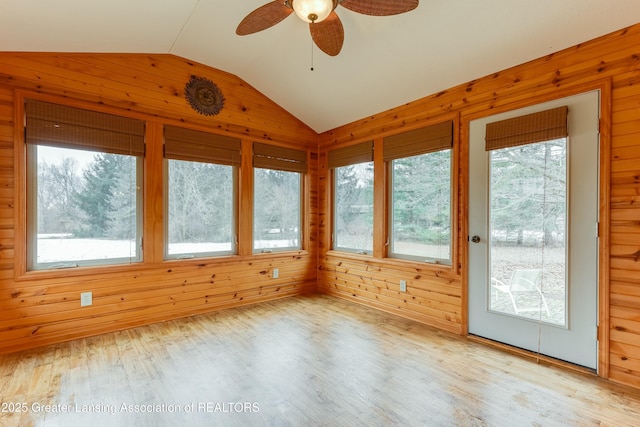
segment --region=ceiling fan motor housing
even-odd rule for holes
[[[326,19],[337,6],[338,4],[338,0],[285,0],[284,4],[289,8],[293,9],[297,16],[304,21],[311,23],[316,23],[321,22]]]

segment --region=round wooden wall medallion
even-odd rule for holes
[[[224,98],[222,92],[215,83],[203,77],[191,76],[190,80],[185,87],[185,97],[193,109],[199,113],[208,116],[217,114],[222,110],[224,103]]]

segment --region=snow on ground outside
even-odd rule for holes
[[[117,258],[136,258],[136,245],[134,241],[122,240],[61,238],[48,235],[44,237],[40,235],[38,240],[37,261],[39,263],[83,261],[88,260],[105,260]],[[174,243],[169,246],[170,254],[192,254],[231,251],[231,243]],[[287,240],[256,241],[256,248],[268,248],[291,247],[291,242]]]

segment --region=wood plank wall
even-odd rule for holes
[[[307,251],[251,255],[251,242],[241,242],[240,255],[221,259],[162,261],[162,126],[165,122],[240,137],[246,148],[255,140],[306,150],[311,158],[317,158],[317,134],[260,93],[235,76],[170,55],[66,54],[0,53],[0,352],[8,352],[223,308],[316,291],[316,239],[307,237]],[[14,105],[21,90],[46,96],[65,97],[71,102],[79,102],[137,115],[147,121],[147,149],[145,185],[145,261],[139,265],[119,267],[90,268],[86,270],[22,275],[16,260],[24,256],[25,245],[19,234],[23,213],[16,209],[21,184],[15,181]],[[197,114],[187,104],[182,90],[192,75],[209,78],[219,86],[225,97],[225,107],[218,116],[208,117]],[[317,218],[316,190],[306,196],[306,218]],[[317,161],[312,161],[306,183],[309,188],[317,188]],[[80,292],[93,291],[93,306],[80,308]],[[251,218],[244,213],[240,219],[244,235],[250,237]],[[241,172],[241,182],[250,182],[250,157]],[[251,194],[243,193],[241,212],[250,211]],[[307,219],[306,236],[316,236],[315,221]],[[272,268],[280,268],[279,279],[272,278]]]
[[[477,114],[527,104],[531,98],[551,98],[580,86],[608,82],[612,88],[610,115],[602,119],[610,134],[609,196],[605,204],[610,226],[601,283],[607,316],[601,320],[600,338],[606,340],[605,377],[640,388],[640,211],[637,204],[640,192],[640,24],[513,68],[441,92],[324,133],[316,154],[316,134],[235,76],[168,55],[0,54],[0,309],[0,351],[13,351],[204,311],[307,292],[318,291],[412,318],[456,333],[466,334],[466,217],[467,120]],[[92,102],[153,117],[160,123],[175,122],[237,135],[245,141],[260,140],[310,149],[311,168],[307,185],[309,250],[296,255],[243,256],[218,262],[146,263],[135,269],[38,280],[14,280],[15,253],[25,249],[16,235],[14,164],[14,110],[15,88]],[[427,266],[382,258],[330,252],[330,196],[326,156],[328,149],[373,139],[453,116],[456,122],[457,188],[458,201],[455,254],[458,261],[453,268]],[[210,78],[220,86],[227,100],[223,112],[214,118],[204,118],[192,112],[183,101],[181,89],[192,74]],[[94,292],[94,307],[79,309],[79,293],[89,285]],[[397,283],[400,278],[407,279],[409,292],[400,294]],[[274,267],[281,268],[281,279],[271,279],[269,272]]]
[[[640,24],[509,69],[501,71],[332,130],[320,135],[320,173],[319,228],[320,236],[319,291],[415,319],[448,330],[465,334],[467,329],[466,311],[467,203],[467,139],[469,118],[499,110],[516,108],[529,103],[564,96],[583,87],[602,85],[611,87],[611,106],[605,106],[601,126],[606,139],[603,183],[611,183],[604,191],[610,195],[602,203],[605,232],[610,225],[610,234],[601,236],[607,244],[601,260],[600,301],[606,305],[601,308],[600,332],[601,348],[606,352],[601,357],[600,374],[618,382],[640,387],[640,66]],[[458,237],[455,251],[460,261],[459,269],[448,269],[375,257],[348,255],[330,250],[330,177],[326,165],[327,150],[367,140],[380,140],[383,136],[416,127],[451,114],[459,115],[457,153],[459,157],[458,182]],[[401,278],[407,280],[408,293],[400,293],[398,283]]]

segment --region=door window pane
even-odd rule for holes
[[[491,287],[489,307],[492,311],[539,320],[558,325],[566,325],[566,315],[567,195],[566,138],[551,141],[490,151],[490,255]]]

